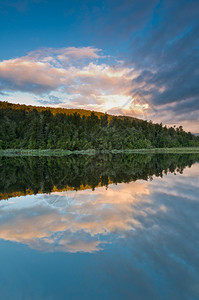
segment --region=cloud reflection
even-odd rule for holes
[[[171,174],[162,179],[156,178],[153,182],[139,181],[128,184],[110,185],[108,189],[100,187],[95,190],[71,191],[58,193],[30,195],[23,197],[13,198],[9,201],[1,201],[0,206],[0,238],[6,240],[17,242],[29,245],[30,247],[38,250],[52,252],[56,251],[71,252],[92,252],[104,249],[106,243],[113,243],[113,240],[127,236],[131,233],[136,234],[141,230],[144,231],[150,228],[154,230],[162,226],[160,216],[168,214],[171,209],[168,204],[160,200],[156,201],[158,194],[164,199],[166,195],[170,197],[181,197],[190,200],[197,200],[197,195],[190,192],[190,182],[192,187],[196,191],[197,183],[198,165],[196,164],[190,169],[186,169],[185,175],[181,175],[175,176]]]

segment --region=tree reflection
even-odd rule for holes
[[[20,158],[6,157],[0,157],[0,164],[1,171],[0,176],[0,199],[7,199],[10,197],[30,194],[45,193],[49,193],[53,191],[76,190],[89,188],[94,189],[98,186],[104,186],[108,187],[109,183],[126,183],[140,179],[147,180],[152,180],[153,176],[161,177],[169,172],[175,173],[176,172],[182,173],[184,168],[187,166],[191,167],[192,164],[199,160],[199,154],[160,154],[156,155],[134,154],[111,154],[107,155],[87,156],[76,155],[64,157],[24,157]]]

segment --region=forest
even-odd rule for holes
[[[130,117],[120,116],[115,116],[91,111],[59,108],[54,108],[30,106],[0,102],[0,149],[54,149],[81,150],[95,149],[99,150],[111,150],[115,149],[120,150],[132,149],[155,148],[190,147],[195,147],[199,146],[199,137],[195,136],[189,132],[185,132],[181,126],[168,127],[163,125]]]

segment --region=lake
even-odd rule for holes
[[[1,263],[0,276],[0,300],[28,300],[97,299],[123,300],[127,299],[144,300],[173,299],[180,300],[199,299],[199,154],[161,154],[157,155],[147,154],[114,154],[110,155],[72,155],[64,157],[0,157],[0,259]]]

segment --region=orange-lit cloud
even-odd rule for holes
[[[6,60],[0,62],[0,81],[3,82],[0,90],[14,93],[18,92],[25,93],[32,93],[34,101],[38,103],[55,105],[55,102],[50,99],[56,97],[56,103],[66,107],[75,107],[80,108],[85,107],[102,111],[111,111],[117,108],[119,113],[128,111],[133,109],[138,115],[142,110],[146,110],[145,103],[142,103],[139,107],[135,105],[131,108],[132,102],[137,100],[132,98],[133,79],[138,75],[133,68],[125,66],[124,62],[115,62],[111,65],[106,62],[107,57],[101,54],[101,50],[96,48],[88,47],[77,48],[73,47],[59,49],[44,49],[31,52],[26,56],[18,58]]]

